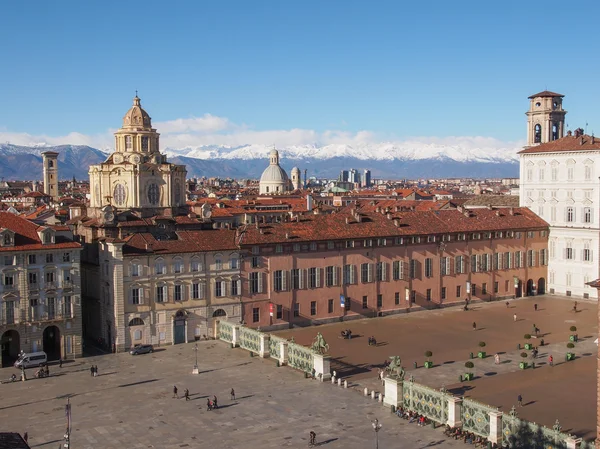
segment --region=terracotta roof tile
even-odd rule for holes
[[[230,230],[219,229],[215,230],[181,231],[176,233],[177,239],[161,240],[157,240],[151,233],[140,233],[132,235],[125,240],[126,244],[123,248],[123,253],[128,255],[145,254],[151,253],[156,254],[171,254],[210,251],[218,251],[233,250],[237,249],[236,240],[236,231]]]
[[[564,97],[564,95],[546,90],[530,96],[529,95],[528,99],[532,99],[538,97]]]
[[[570,152],[596,150],[600,150],[600,139],[585,134],[577,137],[573,136],[566,136],[560,139],[550,142],[530,147],[520,151],[519,154],[543,153],[560,152]]]
[[[81,248],[81,245],[72,241],[62,239],[57,236],[55,244],[42,244],[37,232],[39,230],[45,228],[45,226],[39,226],[24,218],[20,217],[8,212],[0,212],[0,227],[12,230],[15,234],[15,245],[12,247],[0,247],[0,252],[20,251],[41,250],[67,248]]]

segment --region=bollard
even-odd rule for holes
[[[391,412],[395,414],[396,412],[396,406],[392,405],[391,406]]]
[[[415,370],[416,368],[417,370],[418,366],[417,361],[416,363],[415,361],[413,365]]]
[[[474,357],[474,355],[472,351],[470,354],[470,359],[473,359]]]
[[[382,403],[384,398],[384,395],[381,393],[380,392],[378,399],[379,402]]]
[[[463,380],[462,375],[459,374],[459,382],[462,382]]]
[[[348,388],[348,384],[347,380],[344,380],[344,388],[346,389]]]
[[[372,400],[376,399],[376,394],[375,390],[372,390],[371,393],[371,399],[374,399]]]
[[[335,376],[332,376],[331,379],[331,384],[335,384],[336,383],[336,379]]]
[[[532,369],[535,369],[535,362],[532,362]]]
[[[340,386],[342,385],[342,380],[343,379],[339,378],[337,380],[337,385]]]
[[[517,346],[517,349],[520,350],[521,348],[520,342]]]
[[[368,396],[368,389],[366,386],[364,389],[364,396]]]
[[[333,373],[333,377],[337,377],[337,373],[334,369]]]

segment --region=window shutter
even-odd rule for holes
[[[272,274],[272,290],[275,291],[276,291],[276,281],[275,283],[276,277],[276,272],[278,271],[273,271]]]
[[[288,271],[286,270],[282,270],[282,291],[287,291],[287,283]]]
[[[350,283],[353,284],[356,282],[356,265],[351,265],[350,268]]]
[[[150,289],[148,288],[140,288],[139,297],[140,295],[140,304],[148,304],[151,302],[149,301]]]
[[[262,293],[263,291],[264,273],[262,272],[258,272],[258,293]]]
[[[532,265],[530,266],[535,267],[536,265],[536,255],[537,251],[532,250]]]
[[[368,264],[368,282],[372,282],[373,278],[373,264]]]
[[[198,293],[199,299],[204,299],[205,295],[205,284],[203,283],[199,283],[198,286]]]
[[[336,286],[338,285],[339,269],[339,267],[335,266],[333,268],[333,285]]]
[[[224,281],[222,281],[221,284],[221,292],[222,296],[227,296],[228,290],[228,283]]]
[[[382,265],[382,281],[387,281],[387,263],[383,262]]]
[[[299,279],[298,283],[299,289],[303,289],[305,288],[305,284],[306,270],[304,269],[299,269],[299,274],[298,272]]]
[[[321,286],[321,270],[320,268],[316,268],[316,283],[315,288],[320,288]]]

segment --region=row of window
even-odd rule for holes
[[[577,222],[577,218],[576,209],[574,206],[568,206],[564,208],[564,221],[568,223],[573,223]],[[583,223],[590,224],[594,222],[593,217],[593,209],[590,207],[585,207],[581,209],[581,217],[580,222]],[[551,205],[550,210],[550,215],[549,219],[552,223],[557,221],[557,207]],[[540,217],[544,217],[545,211],[544,205],[538,205],[537,213]]]
[[[473,296],[490,294],[487,283],[482,283],[480,288],[477,284],[470,284],[471,294]],[[284,309],[282,304],[275,305],[275,319],[284,319]],[[309,308],[309,313],[311,317],[317,315],[317,301],[310,301]],[[409,291],[407,288],[404,297],[414,303],[416,300],[416,290]],[[293,317],[299,317],[301,313],[301,304],[295,301],[292,312]],[[327,304],[327,313],[334,313],[335,305],[334,299],[328,299]],[[376,302],[375,306],[378,310],[383,307],[383,295],[379,293],[376,297]],[[362,309],[369,309],[369,296],[363,296],[360,303]],[[352,310],[353,299],[346,296],[344,306],[346,311]],[[257,307],[253,309],[253,322],[260,322],[260,308]],[[461,298],[464,292],[461,286],[457,286],[455,290],[456,298]],[[440,293],[440,299],[443,300],[447,299],[447,287],[442,287]],[[394,304],[399,305],[401,300],[401,296],[400,292],[394,292]],[[511,283],[507,279],[504,283],[504,293],[511,291]],[[500,285],[497,281],[493,283],[493,290],[494,294],[498,294],[500,289]],[[432,301],[432,289],[426,289],[426,300]]]
[[[467,256],[445,257],[440,258],[440,274],[446,276],[465,273],[469,270],[474,273],[519,268],[523,268],[525,264],[529,267],[544,266],[548,264],[547,249],[543,249],[539,251],[529,250],[525,253],[521,251],[483,254]],[[307,269],[275,270],[272,274],[272,285],[274,291],[283,291],[337,286],[341,284],[348,285],[357,283],[356,265],[347,264],[342,267],[330,266],[323,268],[312,267]],[[434,258],[426,258],[423,263],[414,259],[406,261],[400,260],[392,261],[392,281],[421,278],[421,268],[422,264],[424,277],[434,277]],[[389,263],[385,262],[359,264],[360,283],[388,281]],[[264,293],[262,272],[250,272],[249,277],[249,286],[250,294]]]
[[[36,271],[29,271],[27,274],[27,279],[30,286],[38,284],[39,280],[43,278],[46,284],[55,285],[58,280],[57,273],[54,271],[46,271],[43,273],[43,277]],[[3,285],[6,287],[12,287],[18,285],[18,274],[14,273],[5,273],[3,277]],[[63,282],[71,282],[72,278],[72,274],[69,269],[65,269],[62,273],[62,278]]]
[[[275,252],[280,254],[286,252],[314,251],[327,249],[329,250],[345,248],[364,248],[379,247],[391,245],[398,245],[443,242],[489,239],[513,238],[520,239],[523,237],[523,232],[517,231],[498,231],[494,232],[481,232],[438,235],[416,236],[388,238],[367,239],[359,240],[347,240],[343,242],[328,241],[322,244],[315,242],[300,244],[287,245],[279,244],[275,245]],[[258,255],[260,255],[260,247],[256,246],[252,248],[252,262],[253,266],[258,265]],[[538,232],[541,237],[547,237],[547,231],[527,231],[528,238],[534,238]]]
[[[593,176],[593,166],[590,164],[585,164],[584,167],[584,180],[588,181],[592,180]],[[567,181],[575,181],[575,168],[573,164],[567,165],[566,172],[565,171]],[[559,181],[560,172],[558,166],[552,166],[550,169],[550,181]],[[537,180],[541,182],[546,181],[546,168],[537,168]],[[530,167],[526,169],[526,177],[527,181],[533,181],[534,177],[534,169]]]
[[[214,263],[214,270],[219,271],[229,269],[239,269],[239,258],[231,258],[229,261],[224,263],[221,259],[216,259]],[[159,259],[154,262],[154,274],[159,275],[163,275],[167,274],[167,264],[163,259]],[[177,274],[184,273],[186,268],[183,259],[175,259],[171,266],[171,273]],[[133,261],[130,265],[130,276],[135,277],[142,276],[144,271],[144,266],[141,264]],[[203,265],[201,261],[196,259],[191,259],[189,267],[189,272],[199,272],[203,271]],[[108,264],[104,265],[108,268]]]
[[[27,261],[29,265],[40,263],[53,263],[61,261],[64,262],[71,262],[71,252],[65,252],[61,254],[47,253],[43,255],[37,254],[27,254]],[[12,266],[17,265],[16,256],[12,255],[5,255],[2,260],[4,266]]]
[[[205,284],[194,282],[187,286],[183,284],[175,284],[170,288],[166,285],[160,285],[155,287],[153,300],[157,303],[165,303],[170,301],[171,299],[176,302],[184,301],[188,299],[205,299]],[[213,285],[213,293],[215,297],[237,296],[241,294],[240,285],[240,280],[232,280],[230,281],[216,281]],[[136,305],[144,304],[144,287],[133,286],[131,289],[130,303]],[[168,295],[172,292],[172,297]],[[186,298],[186,292],[188,295]]]

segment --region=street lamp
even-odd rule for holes
[[[198,348],[198,346],[196,342],[194,349],[195,353],[195,364],[193,370],[193,374],[199,374],[198,362],[197,358]]]
[[[382,427],[382,424],[379,423],[378,419],[374,419],[376,420],[372,421],[372,426],[375,432],[376,436],[376,449],[378,449],[378,433]]]

